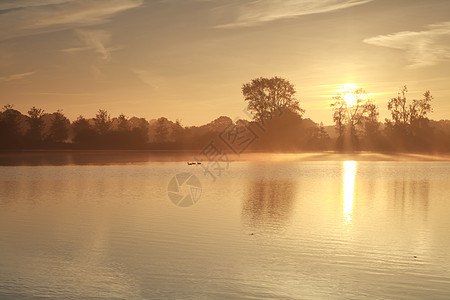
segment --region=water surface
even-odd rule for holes
[[[163,299],[362,299],[448,299],[450,294],[450,162],[436,161],[323,161],[233,162],[215,182],[205,175],[201,166],[187,166],[185,162],[151,161],[140,159],[129,164],[119,161],[83,164],[65,163],[52,164],[40,163],[24,163],[0,167],[0,298],[28,298]],[[201,179],[202,196],[195,205],[188,208],[178,208],[167,197],[167,186],[171,178],[179,172],[189,172]]]

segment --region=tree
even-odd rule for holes
[[[4,105],[0,114],[0,147],[5,148],[13,147],[17,147],[20,142],[21,138],[22,138],[20,130],[20,119],[22,115],[19,111],[15,110],[13,105],[9,104]]]
[[[434,112],[431,106],[431,102],[433,98],[431,95],[430,91],[426,91],[423,95],[424,98],[419,100],[414,100],[410,108],[410,120],[411,126],[418,128],[422,128],[428,125],[429,120],[427,117],[428,113]]]
[[[12,104],[5,104],[2,109],[3,112],[5,112],[5,111],[14,109],[14,105]]]
[[[132,123],[131,121],[133,121],[131,133],[135,145],[142,146],[148,141],[148,136],[149,124],[145,118],[138,118],[135,117],[131,118],[129,123]]]
[[[30,127],[26,135],[27,135],[27,139],[32,142],[38,142],[42,141],[42,132],[45,124],[42,118],[44,115],[44,110],[33,106],[28,112],[28,118],[27,120]]]
[[[392,122],[395,126],[401,126],[406,127],[409,122],[409,110],[407,106],[407,102],[406,95],[407,91],[407,87],[405,84],[400,90],[396,98],[391,98],[388,104],[388,110],[391,112]]]
[[[108,132],[111,126],[111,121],[110,116],[107,111],[108,110],[99,109],[94,119],[96,128],[101,135],[106,135]]]
[[[367,93],[361,88],[359,88],[342,92],[340,95],[333,97],[334,101],[331,105],[333,112],[333,120],[339,134],[338,143],[338,148],[348,150],[352,150],[359,147],[359,141],[358,137],[365,128],[370,121],[372,124],[377,123],[378,111],[376,105],[367,99]]]
[[[411,104],[408,105],[406,97],[407,90],[407,86],[405,84],[400,90],[396,98],[392,98],[388,103],[388,109],[391,113],[392,120],[385,120],[389,123],[395,126],[408,128],[406,127],[411,126],[423,126],[427,119],[428,121],[427,115],[433,111],[431,104],[432,98],[430,91],[427,91],[423,94],[424,98],[420,100],[413,100]]]
[[[248,109],[252,114],[255,121],[263,121],[272,118],[275,113],[279,114],[285,110],[288,110],[298,114],[301,116],[304,112],[304,110],[300,108],[299,103],[294,96],[296,92],[293,84],[292,84],[287,80],[279,77],[267,78],[260,77],[252,80],[250,83],[245,83],[242,88],[242,91],[245,101],[248,101]]]
[[[345,120],[347,116],[347,106],[346,102],[342,99],[335,99],[335,101],[331,105],[333,113],[333,121],[335,122],[336,130],[339,134],[339,138],[342,138],[344,134],[345,122]]]
[[[166,118],[162,117],[157,120],[155,131],[155,141],[158,143],[162,143],[167,141],[167,139],[169,132],[168,122],[169,122]]]
[[[72,126],[74,134],[76,135],[80,133],[82,131],[91,129],[91,127],[88,120],[81,115],[79,116],[78,116],[77,120],[73,122]]]
[[[68,134],[70,123],[70,122],[64,114],[63,114],[62,110],[58,110],[53,114],[52,123],[50,127],[49,139],[54,142],[58,143],[62,143],[63,142],[68,138]]]
[[[124,114],[120,114],[118,117],[118,128],[119,132],[127,132],[129,129],[128,119]]]
[[[307,145],[307,149],[316,150],[328,150],[329,148],[330,137],[326,131],[324,126],[322,122],[317,126],[316,126],[309,128],[309,139]]]
[[[87,145],[87,144],[92,145],[97,141],[98,134],[95,130],[90,124],[88,120],[81,115],[77,118],[77,120],[72,123],[72,127],[73,133],[74,135],[73,140],[75,143]]]
[[[379,134],[379,130],[380,124],[378,120],[379,114],[378,107],[374,104],[369,102],[366,105],[367,114],[364,116],[362,122],[365,136],[367,137],[371,137],[375,136]]]
[[[183,126],[181,124],[180,120],[177,119],[175,123],[173,124],[172,125],[172,135],[175,141],[175,142],[179,143],[181,142],[183,138],[184,130]]]
[[[8,136],[12,137],[16,137],[20,135],[19,123],[20,121],[21,114],[19,111],[15,110],[13,105],[9,104],[7,104],[3,106],[2,112],[2,116],[1,120],[5,127],[8,133]]]
[[[411,148],[423,148],[431,140],[432,130],[429,126],[428,114],[433,111],[431,104],[432,98],[430,91],[426,91],[423,95],[423,99],[417,100],[415,99],[409,104],[406,97],[408,90],[406,85],[400,89],[397,98],[391,98],[388,104],[388,109],[391,113],[391,120],[386,119],[386,124],[388,129],[388,133],[391,139],[397,141],[397,146]]]

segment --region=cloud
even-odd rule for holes
[[[57,4],[72,1],[70,0],[42,0],[38,1],[34,0],[2,0],[0,3],[0,11],[7,10],[9,10],[21,8],[35,6],[42,6],[54,4]]]
[[[0,78],[0,82],[7,82],[11,81],[20,80],[29,77],[36,73],[34,72],[25,72],[27,73],[14,74],[1,77]]]
[[[305,15],[323,13],[329,12],[367,3],[374,0],[324,0],[320,1],[314,0],[254,0],[252,1],[240,2],[234,7],[237,11],[237,17],[233,22],[217,26],[219,28],[229,28],[247,26],[252,26],[279,19],[288,18]],[[225,6],[223,7],[229,9],[230,6]]]
[[[111,52],[115,49],[111,48],[107,48],[105,45],[110,41],[111,34],[104,30],[76,30],[77,37],[82,44],[82,46],[78,47],[69,48],[61,50],[61,52],[72,53],[86,51],[92,51],[100,55],[102,59],[109,61],[111,58]]]
[[[420,31],[406,31],[385,35],[380,35],[362,40],[368,44],[402,50],[406,52],[410,68],[417,68],[436,65],[438,63],[442,61],[450,60],[450,22],[444,22],[435,24],[428,25],[426,30]]]
[[[153,74],[147,71],[143,70],[139,70],[135,69],[136,70],[132,70],[133,72],[139,79],[141,81],[153,89],[157,90],[158,89],[163,85],[164,80],[160,77]]]
[[[107,22],[114,15],[125,10],[137,7],[143,5],[143,0],[55,0],[33,1],[20,0],[18,1],[8,1],[0,3],[0,10],[1,14],[0,23],[0,41],[17,37],[74,28]]]
[[[81,96],[93,96],[97,94],[89,93],[70,93],[52,92],[23,92],[22,95],[35,95],[54,96]]]

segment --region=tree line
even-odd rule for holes
[[[100,109],[96,112],[95,117],[90,119],[80,116],[72,122],[67,118],[62,110],[47,114],[42,108],[32,107],[24,114],[15,109],[13,105],[4,105],[0,113],[0,149],[143,149],[166,150],[190,150],[201,149],[207,144],[221,136],[223,144],[225,134],[241,144],[248,142],[245,146],[247,151],[322,151],[326,150],[353,151],[365,150],[372,151],[429,152],[450,152],[450,120],[433,121],[428,118],[433,109],[431,92],[426,91],[421,99],[407,100],[407,86],[402,87],[397,96],[390,99],[387,106],[390,116],[382,122],[379,119],[379,108],[367,95],[363,89],[350,90],[334,97],[330,106],[331,114],[335,126],[325,126],[303,117],[305,110],[300,106],[294,85],[287,80],[279,77],[267,78],[260,77],[242,85],[242,93],[247,106],[247,112],[253,120],[237,119],[233,120],[225,115],[201,126],[183,126],[179,120],[171,121],[164,117],[149,121],[143,118],[128,117],[123,114],[112,118],[106,109]]]

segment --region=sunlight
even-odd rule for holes
[[[351,224],[353,211],[354,193],[354,187],[356,171],[357,161],[345,161],[343,164],[344,168],[343,191],[343,224],[347,225]]]
[[[347,83],[343,85],[341,89],[342,92],[349,91],[357,90],[355,89],[357,88],[356,85],[353,83]]]
[[[340,91],[343,98],[346,102],[347,106],[349,106],[350,107],[355,105],[356,103],[357,98],[354,93],[354,92],[356,89],[356,85],[352,83],[346,83],[348,84],[344,84]]]

